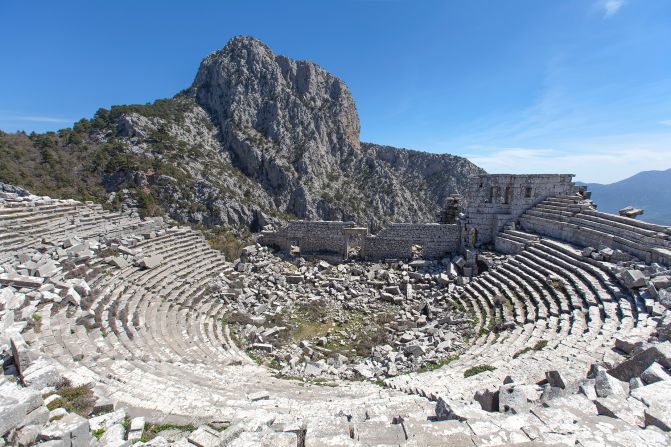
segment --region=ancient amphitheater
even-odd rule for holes
[[[7,192],[0,192],[0,339],[5,373],[0,383],[0,444],[66,446],[110,445],[257,446],[484,446],[505,445],[666,446],[671,443],[671,310],[671,229],[629,218],[599,212],[568,175],[509,176],[487,175],[473,178],[464,198],[454,198],[441,224],[394,224],[374,235],[350,222],[290,222],[286,227],[264,230],[257,245],[246,248],[240,260],[230,261],[211,248],[199,232],[161,219],[140,219],[136,214],[107,212],[100,205]],[[318,300],[350,309],[359,305],[365,310],[363,324],[373,326],[377,302],[397,312],[383,325],[389,340],[356,362],[329,349],[329,341],[306,339],[289,351],[271,340],[282,328],[273,327],[272,318],[297,301]],[[90,399],[74,411],[70,397],[74,390]],[[247,321],[230,321],[233,312],[246,315]]]

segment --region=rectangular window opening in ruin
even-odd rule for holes
[[[505,204],[510,204],[510,203],[512,199],[512,190],[510,186],[507,186],[505,190],[504,203]]]
[[[492,186],[490,189],[490,193],[489,202],[492,203],[494,202],[495,192],[495,187]]]
[[[532,196],[532,188],[530,187],[526,187],[525,190],[525,198],[531,198]]]

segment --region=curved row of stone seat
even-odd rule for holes
[[[619,333],[627,333],[635,328],[645,334],[653,330],[654,323],[636,302],[637,297],[619,286],[607,265],[591,258],[584,258],[579,251],[567,244],[544,238],[536,241],[501,266],[481,274],[465,287],[465,295],[490,309],[481,314],[501,318],[503,308],[508,307],[517,325],[512,331],[503,331],[495,337],[481,332],[480,340],[448,367],[427,373],[392,378],[385,381],[389,387],[429,397],[440,395],[470,399],[478,389],[498,386],[507,374],[519,379],[523,383],[532,383],[542,380],[545,370],[565,368],[581,375],[594,362],[602,360],[612,346],[614,337]],[[484,364],[495,367],[495,371],[478,374],[476,379],[464,379],[463,374],[466,370]],[[540,340],[545,345],[541,350]]]
[[[54,340],[54,347],[51,351],[59,362],[108,390],[111,397],[128,409],[130,414],[142,414],[153,420],[180,422],[199,420],[242,420],[249,418],[289,416],[289,420],[297,420],[308,427],[305,445],[321,445],[331,436],[345,440],[350,438],[350,425],[337,423],[341,420],[358,420],[357,436],[373,436],[372,429],[382,438],[385,433],[402,429],[392,424],[393,418],[399,415],[413,415],[409,418],[416,421],[416,429],[423,437],[430,428],[419,423],[433,414],[433,405],[427,402],[380,389],[374,385],[362,383],[351,383],[337,389],[313,386],[307,394],[304,384],[272,378],[267,371],[255,365],[231,365],[218,369],[205,364],[176,362],[160,362],[135,358],[127,359],[113,359],[100,354],[96,357],[81,352],[77,349],[91,336],[79,325],[73,334],[64,312],[57,312],[54,317],[46,307],[42,312],[43,320],[41,339]],[[251,396],[260,390],[272,390],[268,400],[252,400]],[[379,423],[366,425],[366,420],[376,418]],[[331,426],[328,430],[322,425],[327,420]]]
[[[520,218],[520,223],[524,229],[539,234],[561,239],[583,246],[596,246],[603,245],[629,253],[648,262],[659,262],[671,266],[671,228],[597,211],[589,204],[581,203],[580,196],[570,197],[551,197],[525,212]]]
[[[193,288],[202,290],[212,270],[223,265],[223,258],[207,247],[205,243],[191,232],[175,232],[163,238],[137,247],[142,248],[145,255],[161,253],[167,254],[161,266],[148,271],[135,267],[129,267],[116,276],[108,277],[94,286],[101,287],[103,291],[90,306],[89,310],[95,314],[97,322],[109,333],[122,337],[122,345],[130,352],[144,352],[133,344],[140,340],[160,346],[166,341],[164,337],[169,328],[178,328],[184,330],[197,327],[194,321],[187,321],[187,315],[190,319],[202,321],[202,317],[219,318],[218,314],[211,314],[191,305],[189,290]],[[188,350],[199,352],[201,348],[193,350],[191,335],[195,341],[205,335],[185,332],[186,338],[178,336],[173,338],[171,348],[166,351],[165,346],[155,351],[159,359],[168,360],[176,360]],[[201,352],[199,361],[206,361],[207,354],[211,354],[217,350]],[[190,281],[178,281],[179,275],[189,277]],[[222,340],[218,340],[215,344],[220,345]],[[245,359],[235,358],[237,362]],[[152,247],[158,248],[153,252]],[[164,352],[163,357],[158,354]],[[207,330],[212,334],[216,332]]]
[[[52,310],[50,305],[41,310],[42,322],[41,349],[67,367],[73,369],[107,388],[110,395],[121,400],[122,404],[146,411],[190,417],[211,417],[220,411],[222,417],[239,418],[246,411],[256,413],[260,404],[245,398],[247,394],[267,388],[301,402],[301,387],[295,383],[272,379],[266,371],[248,363],[248,359],[235,347],[221,321],[226,310],[222,304],[200,299],[201,293],[187,293],[192,289],[203,291],[212,272],[223,266],[223,258],[210,250],[201,238],[177,231],[141,243],[135,248],[148,256],[162,252],[166,256],[160,268],[145,270],[132,266],[121,269],[108,269],[91,285],[99,291],[86,306],[102,327],[88,331],[74,323],[78,315],[70,315],[66,307]],[[324,393],[322,401],[316,400],[312,412],[324,414],[333,393]],[[162,281],[158,278],[176,278],[178,273],[190,277],[190,282]],[[362,385],[368,394],[379,394],[380,390],[374,386]],[[219,258],[221,265],[206,257],[198,259],[205,252]],[[388,396],[404,399],[403,395],[384,392]],[[160,398],[167,393],[176,397],[170,400]],[[295,411],[294,403],[286,411]],[[188,245],[187,251],[180,245]],[[275,402],[273,411],[278,412]]]
[[[76,202],[71,200],[46,199],[36,203],[24,201],[14,202],[5,202],[0,210],[0,228],[4,231],[0,232],[0,261],[5,261],[20,253],[46,243],[61,241],[72,236],[87,237],[95,237],[103,235],[109,237],[148,225],[150,222],[144,222],[138,217],[107,211],[97,204]]]

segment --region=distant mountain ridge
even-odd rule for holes
[[[655,170],[640,172],[626,179],[610,184],[584,183],[592,193],[592,198],[600,211],[615,213],[620,209],[630,205],[635,207],[644,209],[644,214],[637,219],[654,223],[671,226],[671,169],[661,171]]]

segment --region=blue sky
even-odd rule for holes
[[[571,172],[583,181],[612,182],[640,171],[671,168],[671,2],[667,0],[519,0],[407,1],[403,0],[219,1],[42,1],[6,0],[0,1],[0,130],[45,131],[68,126],[81,117],[91,117],[98,108],[119,104],[142,103],[169,96],[190,85],[201,59],[239,33],[257,36],[277,52],[293,58],[312,60],[345,80],[355,97],[362,124],[362,140],[408,148],[465,155],[490,172]]]

